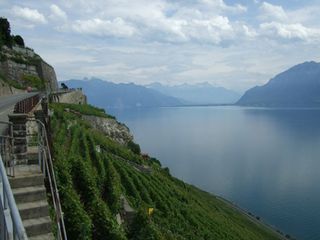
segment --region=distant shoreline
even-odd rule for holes
[[[123,107],[107,106],[102,108],[107,109],[141,109],[160,108],[171,108],[190,107],[231,107],[250,108],[262,109],[279,110],[320,110],[320,106],[318,107],[291,107],[284,107],[278,106],[280,107],[270,106],[253,106],[247,105],[227,104],[183,104],[185,105],[181,105],[161,106],[129,106]]]
[[[307,107],[308,106],[302,107],[297,106],[295,107],[289,107],[277,106],[279,107],[273,106],[256,106],[246,105],[228,104],[184,104],[186,105],[168,106],[159,106],[159,108],[166,108],[190,107],[220,107],[218,106],[226,107],[224,106],[230,107],[228,106],[233,107],[254,108],[264,109],[277,110],[316,110],[320,110],[320,106],[318,107],[311,107],[313,106]],[[158,108],[156,107],[139,107],[142,108]]]
[[[284,240],[293,239],[291,235],[290,234],[291,238],[287,238],[284,233],[277,229],[273,226],[260,219],[262,218],[257,219],[257,217],[259,217],[249,213],[249,212],[230,201],[221,196],[214,195],[215,197],[223,202],[233,209],[239,212],[244,215],[252,222],[256,224],[264,227],[275,234],[275,235]]]

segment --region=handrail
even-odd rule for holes
[[[5,130],[4,132],[1,132],[0,133],[0,154],[3,154],[4,158],[5,168],[8,176],[13,176],[15,175],[15,171],[14,167],[15,157],[13,153],[13,125],[11,122],[1,121],[0,120],[0,124],[4,124],[8,126]],[[7,140],[8,140],[8,142],[4,142]],[[7,135],[5,132],[6,131],[7,131]]]
[[[39,102],[41,98],[40,95],[40,93],[37,94],[28,98],[26,98],[16,103],[14,109],[14,113],[27,113],[31,111]]]
[[[2,184],[2,188],[0,192],[0,198],[1,196],[0,203],[1,217],[0,223],[1,223],[0,227],[1,239],[5,240],[10,239],[27,240],[28,238],[25,230],[16,204],[14,198],[7,176],[5,168],[0,154],[0,179]]]
[[[67,240],[66,230],[65,227],[62,209],[61,207],[60,198],[57,186],[55,175],[54,173],[52,159],[47,136],[46,129],[44,123],[37,119],[35,120],[39,125],[39,138],[39,144],[41,149],[39,149],[39,164],[42,171],[48,177],[54,210],[55,210],[56,223],[58,227],[58,239]]]

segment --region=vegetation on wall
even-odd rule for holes
[[[54,110],[54,115],[51,120],[51,131],[53,135],[54,161],[63,210],[69,239],[189,239],[247,239],[278,239],[273,233],[250,221],[241,214],[213,196],[181,181],[173,177],[165,170],[161,168],[157,160],[147,160],[128,148],[117,143],[93,128],[81,118],[81,114],[66,110],[66,108],[73,109],[83,113],[91,112],[97,114],[97,109],[89,106],[55,104],[50,107]],[[120,225],[116,222],[116,214],[123,211],[122,195],[126,197],[130,204],[136,211],[134,218],[130,221]],[[136,165],[147,165],[152,171],[145,172],[138,169]],[[154,212],[147,213],[152,208]],[[96,150],[98,144],[100,151]]]
[[[24,85],[23,87],[19,82],[11,80],[8,80],[0,71],[0,80],[1,80],[6,83],[10,86],[11,86],[17,89],[24,89]]]
[[[23,75],[23,79],[25,87],[26,86],[30,86],[36,88],[38,90],[43,90],[45,88],[45,84],[43,79],[41,79],[37,76],[28,74],[24,74],[26,75]]]

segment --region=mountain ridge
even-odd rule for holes
[[[105,81],[97,78],[92,78],[89,80],[82,80],[72,79],[62,82],[72,88],[82,87],[84,91],[87,96],[90,103],[97,106],[105,108],[111,108],[154,107],[178,106],[183,105],[181,101],[173,97],[165,95],[154,90],[132,83],[114,83],[109,81]]]
[[[177,85],[170,86],[168,85],[164,85],[158,82],[156,82],[146,85],[146,87],[156,90],[164,94],[175,97],[183,101],[188,104],[229,104],[234,103],[240,98],[240,94],[231,90],[227,89],[223,87],[213,85],[207,82],[204,82],[195,84],[191,84],[185,83]]]
[[[285,71],[278,74],[267,82],[265,85],[260,86],[256,86],[246,91],[245,93],[236,104],[238,105],[253,106],[278,107],[320,107],[320,63],[313,61],[309,61],[294,66]]]

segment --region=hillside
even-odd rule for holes
[[[188,104],[226,104],[235,103],[240,98],[240,94],[222,87],[217,87],[212,85],[208,83],[201,83],[190,85],[192,84],[184,84],[172,86],[164,85],[160,83],[153,83],[145,86],[147,87],[156,90],[162,93],[182,100]]]
[[[0,18],[0,82],[3,82],[3,85],[9,85],[8,90],[0,92],[1,95],[6,95],[13,94],[18,89],[24,90],[29,87],[35,90],[43,90],[54,91],[58,88],[56,75],[54,69],[39,56],[33,49],[26,47],[23,38],[19,35],[11,35],[11,31],[10,24],[6,18]]]
[[[168,96],[151,89],[138,85],[131,83],[127,84],[123,83],[118,84],[98,79],[93,79],[89,80],[71,80],[63,82],[69,87],[74,88],[83,87],[84,92],[87,96],[90,103],[96,106],[104,108],[115,108],[138,107],[148,107],[171,106],[176,106],[181,105],[181,101],[173,97]]]
[[[131,141],[121,144],[113,139],[118,138],[113,134],[107,135],[93,126],[85,120],[87,115],[99,118],[116,120],[99,109],[86,105],[52,104],[51,108],[54,112],[51,122],[51,129],[54,151],[55,167],[67,232],[69,239],[167,239],[217,239],[221,240],[228,239],[246,240],[267,239],[279,239],[261,225],[250,221],[247,217],[214,196],[202,191],[171,176],[168,168],[162,168],[159,161],[144,155],[140,155],[140,147]]]
[[[239,105],[257,106],[278,107],[320,107],[320,63],[312,62],[306,62],[295,66],[284,72],[279,74],[273,78],[266,84],[262,86],[258,86],[248,90],[237,103]]]

